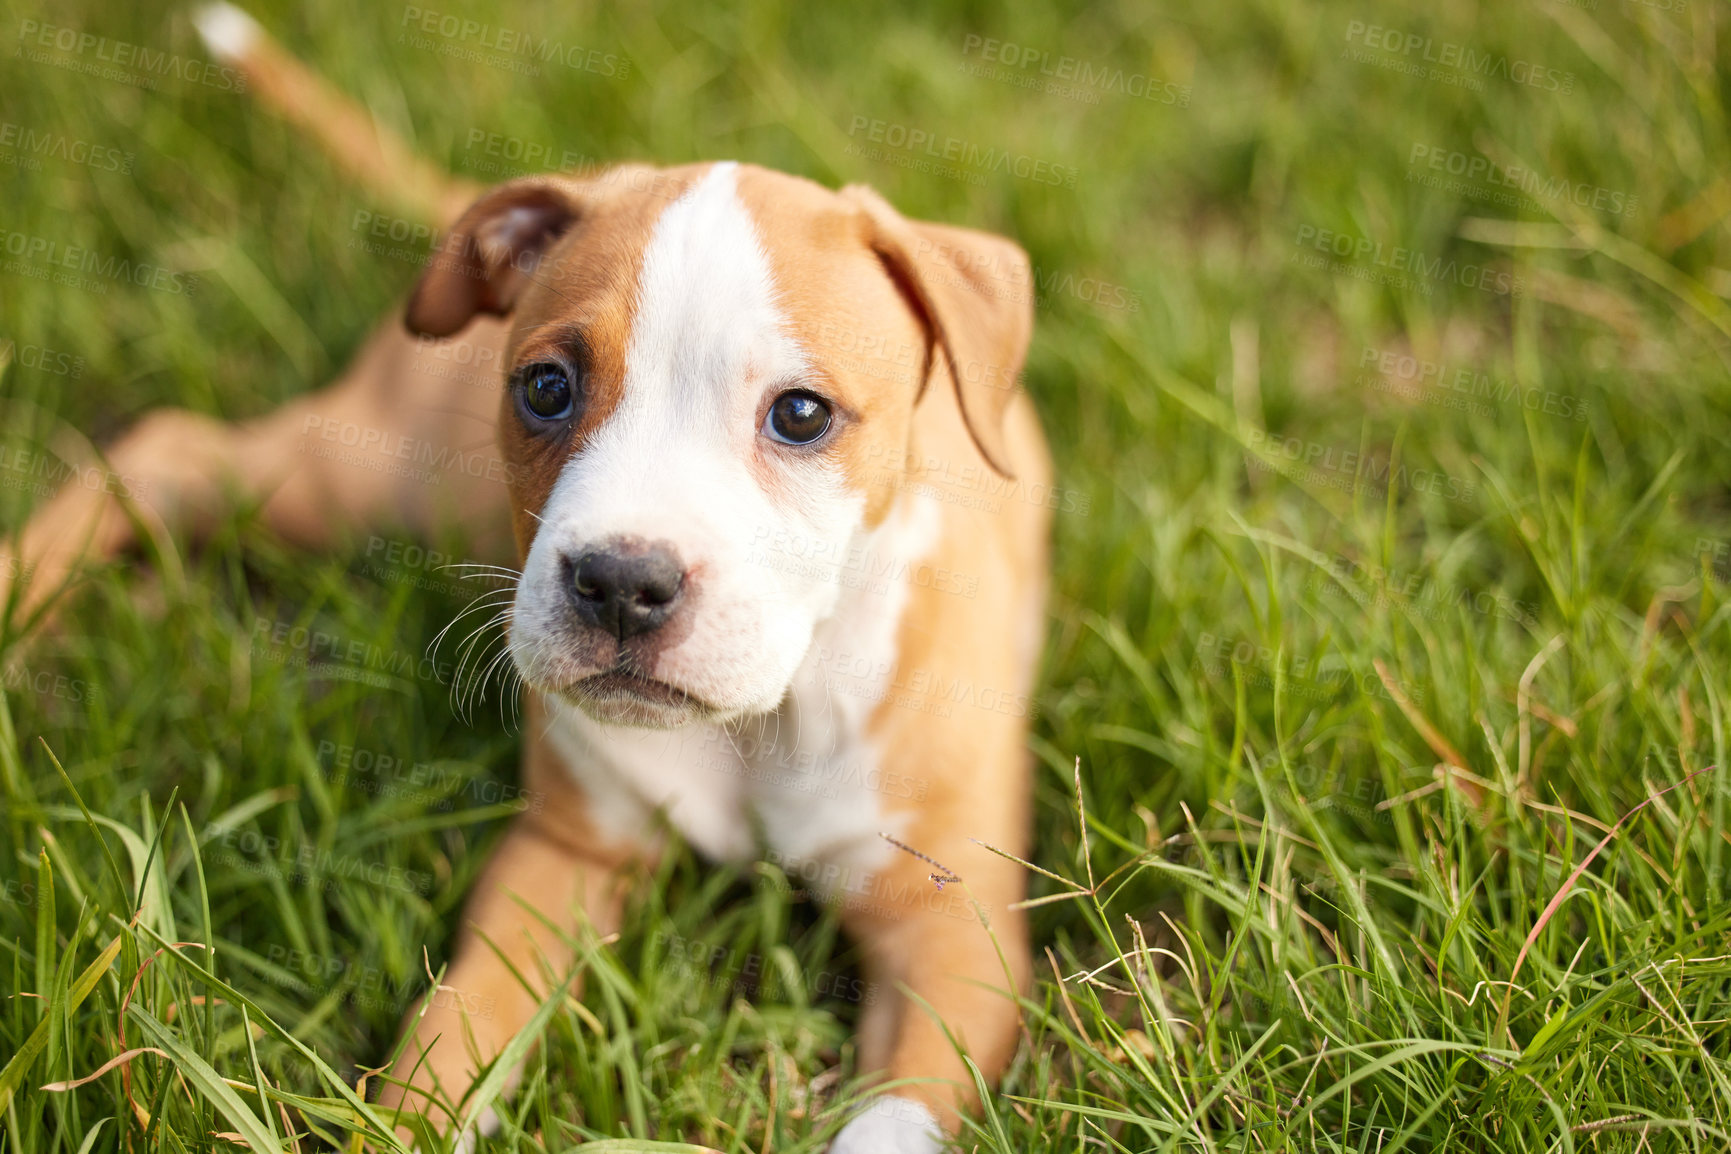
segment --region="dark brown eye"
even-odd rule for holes
[[[831,411],[824,401],[811,393],[802,391],[791,391],[776,398],[767,415],[763,431],[773,439],[787,444],[800,445],[809,444],[821,437],[830,425]]]
[[[519,371],[521,404],[527,414],[537,421],[557,421],[568,417],[573,409],[573,395],[569,375],[563,366],[553,363],[535,363]]]

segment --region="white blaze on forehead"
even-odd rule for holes
[[[716,165],[659,218],[645,252],[638,284],[637,310],[627,355],[622,417],[677,412],[686,428],[726,432],[729,404],[742,381],[762,382],[768,375],[793,375],[807,364],[778,307],[769,261],[753,221],[737,193],[737,165],[727,161]]]
[[[642,259],[620,403],[580,455],[569,464],[560,485],[579,475],[590,497],[602,496],[595,485],[633,473],[650,488],[603,494],[609,502],[632,497],[613,509],[621,517],[646,504],[663,513],[701,501],[701,495],[675,489],[700,483],[736,488],[754,484],[748,466],[756,434],[755,405],[765,384],[799,376],[808,364],[780,310],[769,262],[752,218],[737,194],[736,164],[718,163],[659,216]],[[648,460],[656,463],[649,477],[641,476]],[[643,528],[625,531],[657,536]]]

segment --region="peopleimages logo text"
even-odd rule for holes
[[[246,77],[238,70],[171,52],[102,36],[72,28],[24,18],[18,33],[20,45],[15,54],[37,63],[58,63],[39,49],[50,49],[77,57],[92,57],[97,64],[79,66],[76,70],[153,87],[160,78],[171,76],[183,81],[234,93],[246,92]],[[118,69],[135,69],[141,76],[124,76]]]
[[[1408,182],[1427,183],[1433,180],[1418,169],[1424,168],[1502,189],[1515,189],[1536,201],[1566,202],[1581,208],[1627,216],[1634,214],[1639,206],[1639,197],[1622,191],[1564,178],[1553,178],[1531,168],[1520,166],[1503,166],[1476,152],[1471,154],[1423,143],[1414,143],[1409,155]]]
[[[403,9],[400,24],[405,31],[439,37],[453,45],[472,45],[478,50],[497,53],[500,60],[512,60],[532,66],[537,63],[556,63],[571,69],[621,79],[630,73],[631,61],[616,54],[556,40],[525,30],[495,25],[411,5]],[[445,55],[461,55],[447,51]]]
[[[1039,75],[1105,92],[1177,107],[1189,107],[1192,88],[1101,62],[1093,62],[1066,55],[1053,56],[1050,52],[1031,45],[1023,45],[970,33],[964,39],[963,56],[977,54],[982,61],[1026,71],[1036,66]]]
[[[1576,77],[1572,72],[1547,67],[1531,61],[1511,60],[1506,56],[1480,52],[1468,45],[1354,20],[1348,23],[1345,39],[1350,44],[1361,44],[1366,48],[1397,56],[1412,66],[1408,71],[1416,70],[1419,63],[1435,65],[1475,78],[1499,78],[1516,84],[1567,95],[1573,92]]]
[[[0,123],[0,149],[15,150],[26,159],[46,158],[99,171],[132,174],[135,154],[112,147],[50,131],[38,131],[28,126],[7,121]]]
[[[163,291],[178,295],[193,295],[199,289],[199,278],[194,274],[177,272],[162,266],[108,254],[48,237],[0,228],[0,254],[17,259],[7,262],[3,270],[46,280],[53,276],[56,282],[104,294],[108,287],[101,281],[83,281],[76,274],[92,274],[107,281]]]
[[[1077,168],[993,147],[985,147],[951,136],[943,136],[922,128],[857,115],[852,118],[848,132],[849,137],[864,136],[869,142],[908,152],[922,153],[928,157],[984,172],[999,173],[1044,184],[1075,188],[1078,172]]]
[[[1365,266],[1402,274],[1408,273],[1437,282],[1450,283],[1496,295],[1523,296],[1528,288],[1525,279],[1502,269],[1426,254],[1422,251],[1398,245],[1387,245],[1373,238],[1301,224],[1296,232],[1294,244]],[[1327,263],[1321,258],[1311,258],[1319,268]],[[1336,264],[1335,271],[1350,267]]]
[[[1450,368],[1446,363],[1426,360],[1398,350],[1387,350],[1366,346],[1361,355],[1360,368],[1374,368],[1383,382],[1404,382],[1413,388],[1408,390],[1384,388],[1378,390],[1413,397],[1413,390],[1436,390],[1466,400],[1489,400],[1501,404],[1515,404],[1529,411],[1584,422],[1588,417],[1588,402],[1577,396],[1524,386],[1466,367]],[[1370,387],[1378,388],[1380,382],[1373,380]]]

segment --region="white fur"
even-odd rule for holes
[[[770,846],[790,858],[839,864],[847,880],[857,883],[893,852],[879,833],[901,834],[901,827],[884,817],[880,753],[866,732],[866,720],[882,699],[889,670],[896,667],[898,632],[910,590],[904,581],[892,578],[882,585],[857,581],[843,589],[836,612],[819,626],[780,711],[757,724],[773,736],[750,744],[758,765],[787,766],[814,779],[806,789],[789,789],[774,772],[753,775],[752,801]],[[929,554],[937,542],[942,512],[930,497],[913,497],[897,508],[874,532],[860,533],[850,551],[882,562],[891,572],[900,572],[896,562],[915,563]],[[887,672],[859,679],[837,669],[845,655],[847,667]],[[857,578],[860,574],[839,567],[832,579]]]
[[[252,17],[237,7],[219,0],[198,9],[193,15],[193,22],[197,31],[211,53],[220,60],[235,61],[245,57],[263,34],[261,28]]]
[[[930,1109],[922,1103],[903,1097],[889,1095],[880,1098],[848,1122],[831,1145],[828,1154],[938,1154],[945,1146],[944,1135]]]
[[[665,811],[666,817],[698,851],[718,860],[746,860],[755,849],[739,771],[726,735],[718,725],[696,724],[662,732],[601,723],[558,697],[546,696],[550,714],[548,736],[566,768],[584,788],[595,827],[620,840],[653,843],[657,810]]]

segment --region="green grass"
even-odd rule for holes
[[[1014,234],[1047,278],[1027,381],[1084,515],[1059,515],[1048,649],[1039,691],[1037,829],[1035,895],[1094,890],[1035,910],[1038,974],[1020,1054],[961,1147],[983,1151],[1724,1150],[1731,1141],[1731,785],[1724,764],[1731,665],[1731,310],[1725,9],[1695,0],[1680,14],[1637,3],[1310,7],[1246,0],[1204,6],[911,4],[874,11],[767,3],[465,8],[468,15],[630,58],[623,79],[558,68],[530,78],[397,43],[401,10],[320,1],[259,12],[271,30],[436,160],[485,178],[470,134],[498,132],[591,158],[746,158],[829,182],[871,181],[907,212]],[[486,710],[460,723],[436,680],[361,684],[274,661],[252,642],[258,621],[300,623],[418,657],[462,600],[369,574],[365,542],[328,559],[295,555],[240,515],[209,543],[106,569],[80,587],[55,630],[0,636],[7,668],[0,735],[0,1062],[0,1150],[177,1151],[226,1146],[213,1132],[350,1147],[356,1078],[387,1059],[399,1014],[439,964],[462,896],[512,807],[516,736]],[[0,120],[131,153],[130,174],[60,160],[0,165],[1,228],[198,276],[195,295],[110,283],[106,294],[0,271],[7,528],[39,500],[14,452],[74,429],[102,440],[159,404],[242,419],[326,380],[414,279],[414,262],[357,248],[356,211],[385,212],[244,96],[173,78],[154,91],[10,55],[25,19],[202,58],[184,14],[77,1],[10,10],[0,31]],[[855,1092],[849,1034],[859,998],[816,994],[854,962],[829,913],[795,902],[772,867],[716,872],[680,852],[640,887],[619,941],[588,952],[582,1002],[553,1005],[494,1149],[557,1150],[600,1136],[697,1142],[728,1151],[819,1149]],[[943,178],[848,152],[855,117],[886,120],[1076,168],[1074,186]],[[1187,107],[1103,92],[1092,104],[960,72],[970,32],[1189,87]],[[1587,190],[1588,207],[1496,202],[1411,181],[1414,145],[1499,158]],[[1348,40],[1356,20],[1542,70],[1539,87],[1492,76],[1479,91],[1386,68],[1409,57]],[[1364,350],[1400,352],[1517,385],[1536,405],[1373,388]],[[1313,268],[1320,229],[1424,254],[1425,275],[1378,284],[1376,256]],[[335,769],[343,746],[441,768],[427,785]],[[1546,908],[1611,827],[1648,797],[1547,919]],[[40,1087],[89,1075],[122,1050],[159,1048],[70,1092]],[[1263,430],[1319,448],[1309,471],[1272,452]],[[1349,451],[1396,480],[1343,488]],[[1452,747],[1474,780],[1425,793]],[[1594,188],[1638,199],[1631,215],[1590,206]],[[1079,277],[1118,286],[1101,308]],[[1071,773],[1080,758],[1085,839]]]

